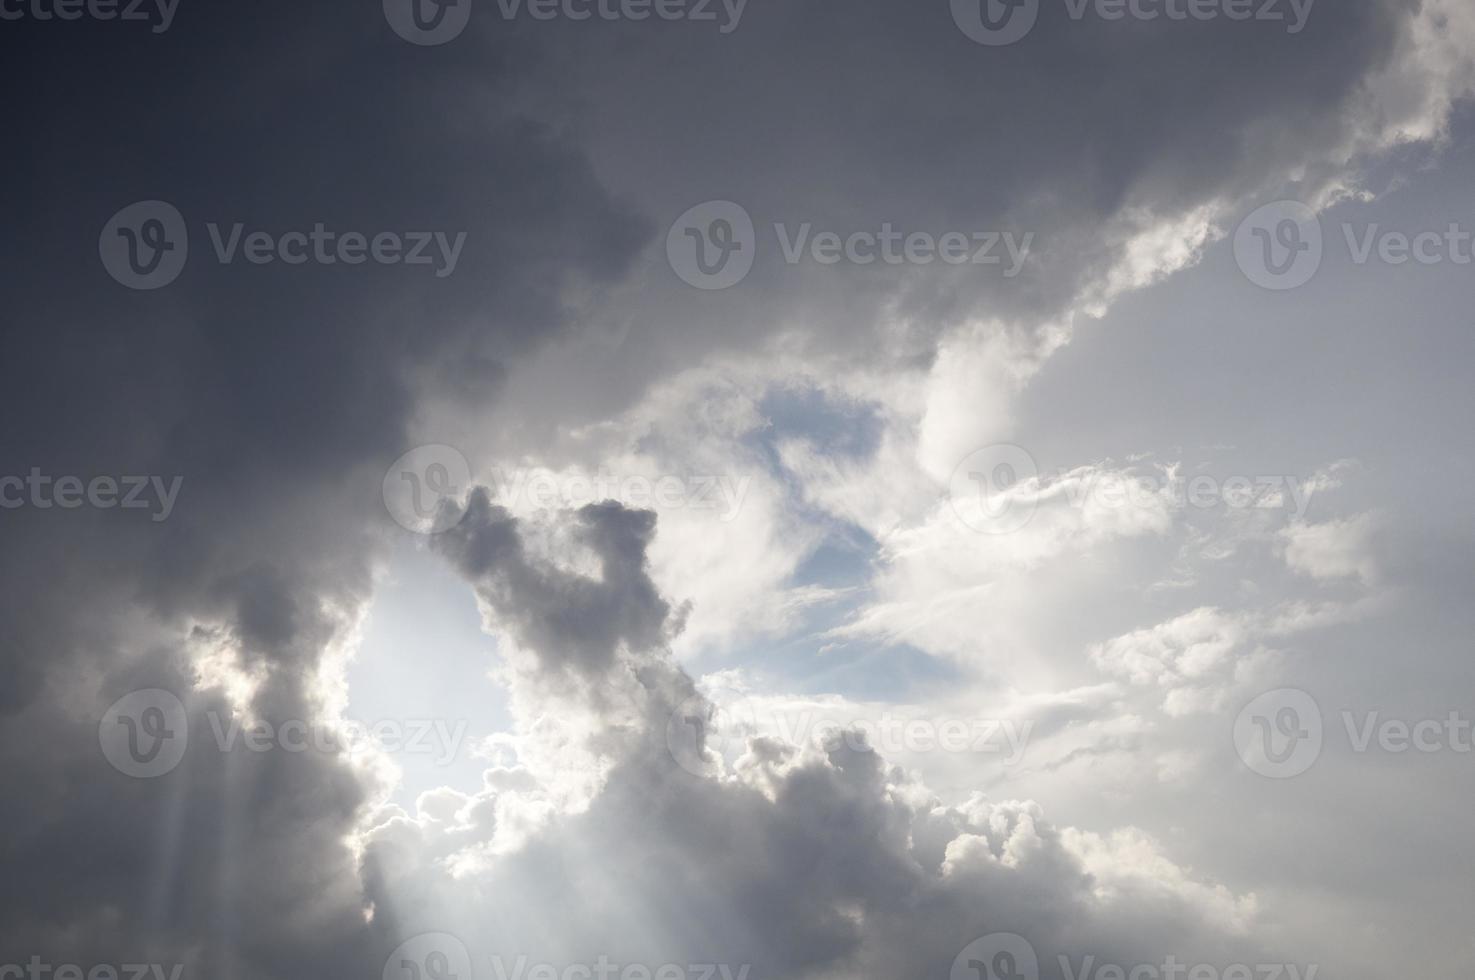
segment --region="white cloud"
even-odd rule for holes
[[[1352,518],[1316,524],[1301,523],[1285,529],[1281,534],[1285,561],[1293,570],[1320,580],[1356,579],[1365,584],[1376,584],[1378,571],[1373,551],[1373,540],[1378,526],[1376,518],[1369,513]]]

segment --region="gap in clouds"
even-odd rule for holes
[[[484,632],[474,595],[418,538],[401,538],[389,554],[370,603],[357,652],[345,671],[348,695],[346,716],[366,724],[382,720],[405,722],[442,722],[451,733],[464,724],[463,734],[449,752],[440,737],[430,737],[428,750],[398,751],[390,759],[402,771],[390,801],[409,807],[420,793],[447,785],[474,792],[491,761],[475,754],[481,739],[511,726],[504,689],[491,675],[499,663],[496,639]]]

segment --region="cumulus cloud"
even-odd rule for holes
[[[1157,949],[1196,950],[1200,957],[1247,956],[1256,903],[1178,867],[1149,837],[1129,828],[1109,838],[1055,828],[1033,802],[991,801],[979,794],[949,806],[863,741],[838,731],[804,744],[752,731],[733,763],[712,756],[711,706],[671,658],[661,627],[671,609],[654,594],[644,555],[653,526],[649,514],[595,505],[570,516],[575,538],[596,551],[604,572],[586,577],[531,560],[524,549],[522,524],[476,492],[461,523],[439,545],[488,605],[489,626],[517,640],[512,685],[545,688],[550,673],[589,680],[515,702],[540,711],[520,714],[515,742],[520,782],[492,773],[477,795],[426,794],[413,814],[391,809],[363,838],[376,929],[466,931],[496,949],[515,939],[534,961],[574,962],[596,950],[614,950],[636,962],[749,963],[759,976],[932,975],[976,937],[1000,931],[1023,933],[1044,952],[1161,958]],[[585,800],[544,807],[544,821],[513,849],[494,845],[507,815],[553,800],[576,751],[605,776]],[[683,750],[714,762],[704,774],[678,764]],[[546,902],[560,910],[557,922],[546,920]],[[1042,976],[1061,976],[1052,961]]]
[[[1372,551],[1373,537],[1377,528],[1375,516],[1365,514],[1349,519],[1318,524],[1299,524],[1285,529],[1281,536],[1286,564],[1294,570],[1317,579],[1330,580],[1351,578],[1371,585],[1377,580],[1377,566]]]

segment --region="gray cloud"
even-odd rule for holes
[[[1126,957],[1125,962],[1154,962],[1170,950],[1224,963],[1265,953],[1202,903],[1214,890],[1188,881],[1152,885],[1142,869],[1122,868],[1112,887],[1144,887],[1128,901],[1104,897],[1077,850],[1031,804],[972,801],[945,807],[898,769],[840,737],[810,750],[758,739],[728,775],[700,778],[677,765],[666,739],[671,716],[699,710],[690,681],[668,656],[659,631],[629,626],[657,622],[668,615],[642,568],[651,515],[612,506],[586,508],[568,519],[604,567],[599,579],[532,565],[524,549],[525,531],[476,492],[464,520],[440,545],[526,654],[512,686],[545,686],[545,672],[571,669],[570,649],[586,651],[597,634],[599,656],[572,660],[572,669],[597,683],[539,691],[540,716],[520,744],[530,761],[521,780],[490,779],[480,794],[421,799],[418,816],[392,810],[370,836],[365,859],[370,898],[394,934],[449,931],[492,953],[555,963],[591,962],[600,953],[629,962],[747,962],[761,976],[937,976],[971,940],[993,931],[1021,932],[1051,956],[1042,976],[1061,977],[1058,954]],[[607,776],[582,808],[553,817],[521,845],[464,879],[444,872],[492,843],[499,826],[564,775],[539,748],[573,741],[599,761]],[[580,600],[549,602],[551,580]],[[624,597],[624,613],[608,615],[614,597]]]
[[[732,780],[697,780],[671,762],[664,726],[696,689],[664,652],[684,613],[654,587],[646,566],[653,519],[609,504],[586,509],[552,544],[595,562],[588,576],[530,548],[518,523],[480,497],[439,547],[521,648],[515,692],[532,765],[492,769],[484,790],[435,826],[420,813],[380,819],[360,856],[346,843],[377,805],[375,775],[336,755],[218,755],[197,742],[165,780],[129,780],[98,754],[97,719],[121,693],[154,686],[182,694],[195,732],[212,710],[278,722],[330,713],[323,677],[369,599],[387,531],[377,481],[429,418],[494,427],[519,369],[611,320],[630,325],[630,340],[516,406],[522,444],[633,401],[652,380],[722,346],[750,351],[777,330],[803,324],[800,346],[828,357],[870,359],[879,318],[909,321],[886,362],[926,365],[950,325],[988,314],[1034,327],[1097,290],[1130,232],[1219,200],[1253,195],[1303,169],[1308,188],[1327,182],[1399,123],[1368,88],[1411,36],[1412,4],[1366,0],[1326,7],[1294,38],[1244,25],[1076,25],[1048,16],[1025,45],[988,52],[959,35],[942,6],[883,3],[754,6],[731,37],[617,24],[599,32],[483,18],[457,45],[420,50],[393,37],[377,12],[283,4],[184,9],[163,37],[100,23],[6,24],[4,42],[13,174],[3,185],[0,473],[144,473],[185,479],[169,521],[105,510],[0,512],[0,816],[1,962],[171,959],[226,978],[372,976],[408,931],[441,928],[566,958],[601,952],[752,962],[758,975],[936,976],[975,934],[1005,928],[1049,946],[1148,958],[1166,945],[1239,956],[1249,941],[1221,934],[1195,886],[1101,901],[1080,850],[1024,803],[941,804],[874,756],[839,748],[802,755],[761,743]],[[1038,258],[1017,281],[979,280],[956,270],[787,269],[766,259],[743,285],[718,296],[688,290],[662,267],[663,228],[688,205],[713,196],[742,200],[762,226],[811,220],[844,232],[890,221],[928,231],[1034,230]],[[204,223],[467,231],[457,273],[442,280],[399,269],[216,266],[209,261]],[[96,255],[97,232],[120,206],[166,198],[190,221],[195,256],[178,282],[157,293],[130,292],[108,279]],[[193,691],[202,646],[221,647],[257,683],[244,708],[215,686]],[[566,786],[553,766],[566,750],[595,767]],[[483,863],[479,885],[436,862],[458,857]],[[506,854],[488,850],[500,832],[520,843]]]

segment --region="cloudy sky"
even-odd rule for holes
[[[407,0],[206,5],[198,0],[0,0],[8,144],[0,201],[0,324],[0,980],[1344,980],[1472,975],[1475,853],[1472,360],[1475,356],[1475,7],[1466,0]]]

